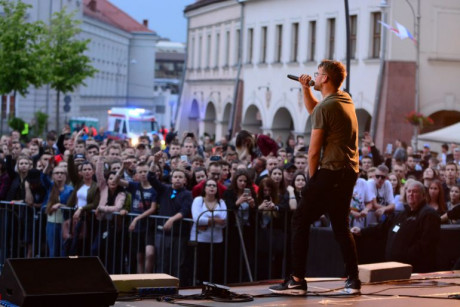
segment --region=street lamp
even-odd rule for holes
[[[420,86],[420,28],[420,21],[421,17],[420,10],[420,0],[417,0],[417,14],[416,14],[413,6],[409,0],[405,0],[409,6],[413,15],[414,23],[414,33],[416,52],[416,61],[415,84],[415,112],[419,113],[420,109],[420,92],[419,94]],[[418,141],[418,126],[414,126],[414,135],[413,146],[416,152],[417,151]]]

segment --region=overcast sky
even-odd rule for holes
[[[186,6],[195,2],[195,0],[108,0],[112,3],[127,13],[141,24],[143,19],[148,19],[150,29],[155,31],[159,36],[168,38],[172,41],[182,42],[186,43],[186,20],[184,16],[183,11]]]

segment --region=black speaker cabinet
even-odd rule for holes
[[[117,291],[110,277],[98,257],[80,257],[76,258],[45,258],[23,259],[7,259],[0,278],[1,299],[22,307],[61,307],[65,306],[78,307],[106,307],[114,304],[117,297]]]

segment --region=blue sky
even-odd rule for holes
[[[169,38],[171,41],[186,42],[186,20],[184,16],[183,11],[186,6],[195,2],[195,0],[108,0],[141,23],[143,19],[149,19],[149,28],[157,32],[159,36]]]

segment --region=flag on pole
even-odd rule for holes
[[[398,29],[396,29],[385,23],[381,21],[377,21],[383,26],[389,30],[393,32],[399,37],[399,33]]]
[[[415,38],[412,35],[408,29],[404,26],[400,24],[396,21],[395,21],[399,34],[400,39],[402,40],[408,38],[412,40],[414,42],[416,42]]]
[[[383,26],[394,33],[397,36],[402,40],[406,39],[407,38],[411,39],[415,44],[416,42],[416,40],[410,32],[406,27],[400,24],[396,21],[395,21],[397,28],[395,28],[381,21],[377,21]]]

